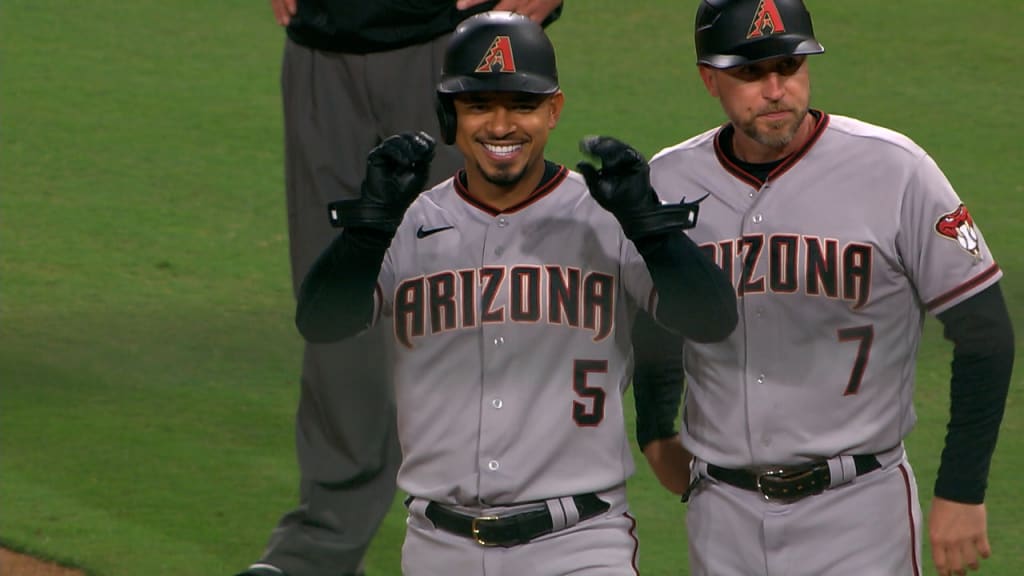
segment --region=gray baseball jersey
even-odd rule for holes
[[[694,199],[706,193],[697,227],[688,234],[731,275],[738,294],[739,326],[727,340],[716,344],[685,343],[684,359],[687,382],[681,438],[695,456],[694,475],[707,479],[707,464],[730,468],[771,467],[828,458],[834,488],[791,504],[768,501],[759,494],[711,480],[698,485],[686,513],[693,576],[745,576],[752,573],[792,576],[849,576],[863,574],[920,574],[921,516],[915,478],[901,443],[914,424],[913,394],[915,365],[924,314],[941,312],[996,282],[1002,276],[968,211],[930,156],[903,135],[849,118],[821,114],[809,142],[773,170],[763,185],[722,153],[715,129],[660,152],[651,160],[652,183],[664,200]],[[875,454],[882,469],[857,477],[852,471],[852,455]]]
[[[716,129],[660,152],[651,160],[652,184],[666,202],[711,194],[701,205],[699,224],[689,234],[732,276],[739,298],[740,324],[728,340],[712,344],[685,344],[685,371],[688,384],[684,407],[683,443],[698,457],[720,466],[735,467],[796,463],[841,454],[870,454],[897,447],[916,421],[912,401],[916,354],[925,312],[939,313],[996,282],[1002,274],[965,206],[933,160],[919,146],[898,133],[846,117],[821,115],[809,145],[779,166],[762,186],[717,150]]]
[[[510,504],[602,490],[621,485],[634,469],[623,421],[622,394],[632,374],[630,328],[635,310],[654,306],[653,283],[643,260],[613,217],[593,200],[581,176],[563,168],[522,205],[497,213],[473,200],[456,177],[424,193],[411,205],[383,261],[376,298],[377,311],[393,326],[396,343],[394,379],[403,459],[397,484],[410,495],[449,504]]]

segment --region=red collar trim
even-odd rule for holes
[[[825,113],[821,113],[808,139],[800,149],[786,158],[774,169],[768,175],[766,181],[776,179],[795,165],[799,160],[803,158],[824,132],[828,125],[830,117]],[[714,148],[716,156],[722,166],[730,173],[747,184],[759,189],[765,182],[744,170],[724,153],[720,141],[726,131],[724,125],[716,135],[714,141]]]
[[[537,187],[529,196],[519,203],[503,210],[499,210],[471,196],[467,191],[465,169],[459,170],[454,180],[456,192],[462,199],[471,205],[492,216],[517,212],[538,201],[560,185],[568,175],[568,169],[561,165],[552,165],[548,168],[555,168],[554,172],[549,176],[541,180]]]

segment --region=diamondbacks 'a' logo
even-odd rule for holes
[[[490,72],[495,72],[514,73],[516,69],[510,38],[509,36],[496,36],[475,71],[479,73]]]
[[[935,225],[936,232],[942,236],[957,242],[961,248],[977,258],[980,253],[978,235],[972,218],[964,204],[960,204],[955,210],[940,216]]]
[[[758,5],[753,21],[747,35],[747,39],[757,38],[762,36],[780,33],[785,31],[785,27],[782,19],[774,0],[761,0]]]

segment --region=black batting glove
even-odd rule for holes
[[[630,146],[614,138],[603,136],[589,136],[580,141],[581,152],[600,160],[602,167],[598,168],[587,162],[577,163],[577,170],[584,176],[591,194],[600,205],[615,216],[622,226],[627,237],[633,240],[643,235],[642,230],[633,225],[638,216],[657,210],[661,204],[649,181],[649,166],[640,153]]]
[[[435,142],[429,135],[422,132],[406,132],[388,137],[368,154],[366,175],[361,187],[361,196],[357,199],[340,201],[329,204],[329,215],[334,226],[353,230],[368,229],[384,233],[388,239],[392,238],[403,218],[406,210],[421,192],[426,184],[435,149]]]
[[[656,192],[650,184],[649,166],[640,153],[628,145],[611,137],[599,136],[589,136],[580,141],[581,151],[600,160],[602,164],[601,170],[586,162],[577,163],[577,170],[584,176],[591,194],[600,205],[613,214],[620,223],[627,238],[633,241],[641,252],[663,240],[668,233],[689,229],[696,225],[700,200],[688,203],[683,199],[679,204],[662,204]]]

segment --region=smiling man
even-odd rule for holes
[[[682,232],[696,223],[696,205],[663,205],[649,184],[647,163],[630,147],[609,137],[588,137],[581,146],[602,164],[579,163],[580,174],[545,159],[544,149],[563,109],[553,47],[541,28],[526,17],[506,12],[488,12],[463,21],[451,37],[437,94],[442,136],[465,156],[465,170],[420,195],[435,146],[424,133],[403,133],[387,139],[370,154],[361,199],[336,203],[332,208],[344,230],[312,268],[301,289],[295,322],[308,341],[347,339],[376,322],[390,322],[395,339],[394,385],[403,458],[397,483],[407,494],[408,517],[402,564],[406,576],[562,576],[619,576],[638,573],[635,520],[629,515],[624,484],[635,467],[624,429],[623,398],[632,370],[632,327],[641,310],[678,335],[699,342],[724,339],[736,323],[735,295],[723,272]]]

